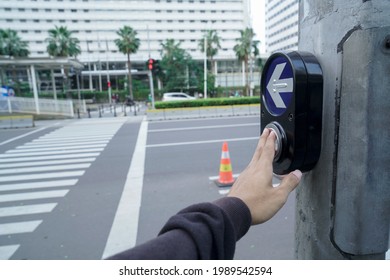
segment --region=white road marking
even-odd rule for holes
[[[77,141],[77,142],[73,140],[69,142],[59,143],[34,143],[30,142],[23,145],[24,146],[19,146],[15,148],[19,150],[26,149],[43,147],[59,147],[72,146],[76,144],[79,145],[83,145],[92,144],[90,145],[99,144],[106,144],[108,143],[110,139],[106,139],[104,140],[89,140]]]
[[[225,141],[232,142],[239,141],[258,140],[259,140],[259,135],[258,137],[254,137],[236,138],[226,139],[210,140],[200,141],[182,142],[170,143],[156,144],[146,145],[147,148],[166,147],[172,146],[191,145],[205,144],[214,143],[221,143]]]
[[[220,177],[218,176],[209,176],[209,180],[212,181],[216,180]],[[239,175],[240,174],[233,174],[233,178],[237,178]]]
[[[45,161],[46,160],[41,161],[25,162],[18,163],[14,163],[0,164],[0,169],[11,168],[16,168],[23,167],[52,165],[63,164],[73,164],[78,163],[91,162],[95,161],[96,157],[86,157],[88,158],[72,159],[55,160],[51,160]]]
[[[23,138],[27,136],[38,132],[48,128],[54,126],[58,125],[60,123],[55,123],[55,124],[45,127],[40,128],[24,134],[7,140],[0,143],[0,146],[3,145],[7,144],[16,140]]]
[[[0,187],[0,192],[3,191],[12,191],[27,190],[25,189],[31,190],[44,188],[48,188],[65,187],[76,185],[78,181],[78,179],[72,179],[68,180],[57,180],[53,181],[35,182],[22,183],[10,184],[1,184]]]
[[[15,245],[12,245],[0,246],[0,260],[8,260],[16,251],[20,246],[19,244]]]
[[[26,193],[14,194],[0,195],[0,202],[9,202],[13,201],[30,200],[39,199],[54,198],[63,197],[70,191],[68,190],[56,190],[52,191],[32,192]]]
[[[135,148],[125,184],[117,210],[103,254],[102,258],[106,258],[114,254],[129,248],[133,247],[136,243],[139,215],[141,203],[143,182],[145,159],[147,136],[147,132],[148,122],[144,119],[142,123],[141,123]]]
[[[19,154],[33,152],[57,151],[66,150],[74,150],[81,149],[96,148],[100,148],[104,147],[108,144],[107,143],[101,144],[91,144],[87,143],[82,145],[77,144],[73,144],[73,146],[67,146],[47,147],[33,147],[22,149],[16,149],[5,152],[8,154]]]
[[[60,155],[43,156],[31,157],[27,157],[7,158],[0,158],[0,163],[13,162],[17,162],[36,161],[44,160],[59,159],[67,159],[74,158],[91,157],[95,157],[99,156],[100,153],[74,153],[76,154]]]
[[[54,171],[63,170],[82,169],[86,169],[90,167],[91,163],[86,163],[82,164],[71,164],[63,165],[45,166],[35,167],[17,168],[13,168],[0,170],[0,175],[13,174],[23,173],[40,172]]]
[[[24,215],[29,215],[33,214],[46,213],[50,212],[54,209],[57,204],[58,203],[47,203],[45,204],[30,205],[18,206],[4,207],[0,208],[0,217],[6,217]]]
[[[16,234],[32,232],[42,223],[42,220],[38,220],[34,221],[19,222],[11,223],[5,223],[1,224],[0,231],[0,235],[5,235]]]
[[[105,148],[125,121],[122,121],[105,125],[100,125],[100,119],[93,128],[89,127],[91,123],[84,123],[78,126],[72,125],[58,129],[32,141],[0,155],[0,206],[0,218],[15,219],[19,221],[0,224],[0,233],[5,239],[9,235],[32,232],[41,224],[43,220],[27,221],[20,221],[26,215],[42,215],[52,212],[58,203],[45,203],[48,200],[65,197],[70,189],[52,189],[54,188],[75,186],[78,181],[78,177],[82,176],[96,158]],[[10,259],[22,244],[13,244],[9,245],[1,244],[0,249],[0,259]],[[5,144],[40,130],[38,130],[4,142]],[[44,203],[36,204],[30,203],[44,199]],[[60,177],[76,177],[67,180]],[[50,188],[53,190],[43,190]],[[15,191],[12,193],[6,192]]]
[[[36,174],[22,175],[8,176],[4,176],[0,177],[0,182],[20,181],[25,180],[47,179],[53,178],[70,177],[77,177],[81,176],[86,172],[84,171],[70,171],[66,172],[62,172],[48,173]]]
[[[18,153],[14,154],[12,153],[4,154],[0,154],[0,158],[13,158],[23,156],[36,156],[45,155],[64,154],[74,153],[93,152],[100,152],[104,150],[104,148],[92,148],[88,149],[84,149],[66,150],[51,151],[41,152],[30,152]]]
[[[108,140],[112,139],[112,134],[105,136],[85,136],[79,137],[75,136],[71,137],[61,137],[61,136],[49,138],[48,137],[44,138],[40,138],[36,139],[31,142],[30,141],[31,145],[40,144],[62,143],[67,143],[70,141],[74,142],[78,142],[83,141],[81,142],[90,141],[104,140]]]

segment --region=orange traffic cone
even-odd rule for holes
[[[220,165],[219,179],[214,182],[220,187],[225,187],[232,186],[235,180],[234,180],[233,176],[231,163],[228,149],[228,145],[227,142],[224,142],[222,147],[222,151]]]

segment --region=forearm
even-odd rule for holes
[[[174,216],[170,218],[161,231],[158,237],[146,243],[111,257],[110,259],[232,259],[234,255],[236,241],[240,239],[249,229],[251,222],[251,218],[249,210],[245,204],[238,198],[223,198],[212,203],[206,203],[196,204],[184,209]]]

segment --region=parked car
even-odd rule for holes
[[[189,100],[195,100],[195,98],[185,93],[177,92],[172,92],[168,93],[164,93],[163,96],[162,101],[172,101]]]

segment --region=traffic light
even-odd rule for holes
[[[154,59],[150,58],[148,61],[148,68],[149,70],[153,70],[153,68],[155,61]]]

